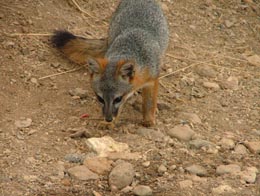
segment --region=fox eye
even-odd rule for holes
[[[114,104],[117,104],[121,102],[123,97],[124,96],[121,96],[114,99]]]
[[[104,104],[105,103],[103,98],[98,95],[97,94],[97,98],[100,103]]]

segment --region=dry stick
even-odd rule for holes
[[[51,36],[54,34],[50,33],[14,33],[9,35],[13,36]]]
[[[87,15],[93,18],[96,18],[81,8],[78,3],[74,0],[71,0],[75,5],[78,9],[78,10]]]
[[[81,68],[78,68],[70,70],[63,72],[50,75],[45,76],[38,79],[39,80],[41,80],[49,78],[56,76],[62,75],[68,73],[74,72],[79,70],[83,68],[84,67],[79,67]]]

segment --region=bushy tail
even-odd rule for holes
[[[107,39],[88,39],[76,36],[71,33],[67,31],[56,31],[52,37],[51,41],[54,46],[64,53],[66,57],[70,59],[72,61],[79,64],[86,64],[87,60],[89,57],[100,58],[104,57],[105,54],[107,50]]]

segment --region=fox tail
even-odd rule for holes
[[[107,40],[108,39],[87,39],[82,37],[76,36],[71,33],[67,31],[55,31],[54,34],[51,39],[52,44],[58,49],[62,52],[63,52],[66,57],[72,61],[79,64],[86,64],[88,58],[92,57],[93,58],[103,58],[107,50],[108,45]]]

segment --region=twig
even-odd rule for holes
[[[79,70],[83,68],[84,67],[79,67],[81,68],[78,68],[70,70],[67,71],[54,74],[45,76],[38,79],[39,80],[41,80],[49,78],[56,76],[62,75],[68,73],[74,72]]]
[[[237,58],[229,56],[223,55],[219,55],[216,57],[220,57],[221,59],[221,57],[226,58],[233,60],[239,61],[242,62],[249,62],[246,60]]]
[[[50,33],[14,33],[9,35],[13,36],[51,36],[54,34]]]
[[[93,18],[96,18],[81,8],[78,3],[74,0],[71,0],[75,5],[78,9],[78,10],[87,15]]]
[[[200,64],[204,64],[210,62],[211,60],[203,62],[197,62],[185,67],[172,72],[168,74],[166,74],[162,76],[159,77],[159,79],[163,79],[164,78],[172,75],[178,72],[183,71],[189,68]]]

